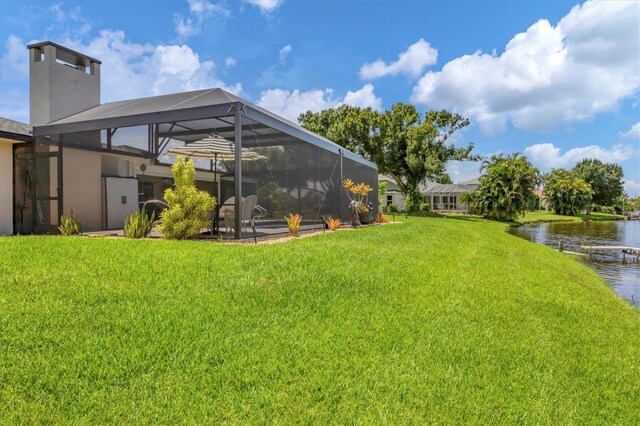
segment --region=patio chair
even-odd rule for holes
[[[267,216],[268,212],[265,208],[261,206],[256,204],[255,208],[254,206],[253,214],[251,218],[253,220],[259,220]]]
[[[219,218],[223,219],[225,223],[225,232],[228,232],[229,226],[229,222],[227,218],[230,212],[234,212],[235,196],[232,196],[225,201],[220,208],[219,213]]]
[[[250,195],[243,201],[242,208],[242,215],[241,219],[244,226],[246,230],[246,222],[252,219],[254,210],[257,204],[257,195]]]
[[[252,213],[257,203],[257,195],[251,195],[242,199],[241,208],[241,223],[243,231],[247,230],[246,226],[246,222],[252,219]],[[224,212],[225,227],[227,233],[231,229],[235,229],[235,208],[230,208]]]

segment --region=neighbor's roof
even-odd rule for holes
[[[428,181],[420,186],[420,192],[424,194],[455,194],[465,192],[469,192],[473,191],[477,188],[477,184],[460,183],[454,184],[441,184]]]
[[[440,193],[447,194],[455,194],[469,191],[470,192],[475,190],[479,184],[480,177],[454,184],[440,184],[435,182],[427,181],[420,185],[419,188],[420,192],[424,194],[436,194]],[[386,181],[396,184],[395,180],[387,175],[379,174],[377,179],[380,181]]]
[[[25,141],[30,141],[32,138],[32,127],[28,124],[6,118],[0,117],[0,137],[10,139]]]
[[[477,176],[477,177],[465,181],[457,182],[460,184],[467,184],[476,185],[480,185],[480,182],[481,176]]]
[[[327,139],[273,113],[220,88],[209,89],[106,103],[55,121],[34,128],[34,135],[39,136],[134,126],[182,121],[202,120],[233,115],[234,111],[239,108],[244,116],[299,139],[336,153],[343,152],[345,157],[377,169],[375,164]]]

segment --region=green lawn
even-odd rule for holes
[[[621,215],[610,214],[593,212],[590,215],[582,214],[578,216],[568,216],[560,215],[544,210],[539,210],[537,211],[528,211],[523,218],[520,218],[516,221],[521,224],[547,222],[579,222],[591,220],[601,221],[602,220],[622,220],[625,218]]]
[[[403,223],[335,233],[274,245],[224,245],[202,242],[143,241],[74,237],[0,237],[0,418],[3,423],[152,423],[369,423],[632,424],[637,421],[640,396],[640,312],[623,301],[593,272],[564,255],[506,234],[505,224],[464,218],[410,218]]]

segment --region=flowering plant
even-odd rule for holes
[[[369,213],[370,209],[370,205],[368,206],[366,202],[368,195],[373,189],[372,187],[364,183],[355,184],[352,180],[347,178],[343,182],[343,186],[347,192],[350,202],[349,209],[352,214],[352,226],[360,226],[360,220],[359,215]]]

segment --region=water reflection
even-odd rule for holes
[[[591,221],[579,223],[548,223],[528,225],[510,229],[510,233],[534,242],[546,245],[553,248],[558,248],[560,241],[564,242],[564,251],[581,252],[580,245],[610,245],[640,247],[640,221]],[[577,259],[592,268],[609,283],[613,286],[614,290],[618,294],[635,305],[640,306],[640,263],[634,262],[635,256],[626,255],[627,263],[623,265],[623,254],[619,252],[603,252],[594,255],[592,259],[583,257]]]

